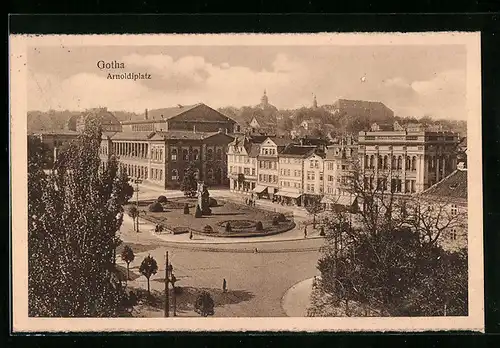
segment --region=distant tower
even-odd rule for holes
[[[262,97],[261,98],[261,105],[263,106],[267,106],[268,104],[268,98],[266,92],[266,90],[264,90],[264,93]]]
[[[318,108],[318,106],[316,96],[317,95],[313,94],[313,107],[314,109]]]

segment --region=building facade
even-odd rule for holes
[[[442,180],[421,193],[419,196],[421,200],[431,211],[428,215],[434,214],[435,217],[433,221],[439,228],[445,226],[438,240],[443,248],[454,251],[467,247],[468,241],[468,204],[467,169],[457,169]]]
[[[234,138],[222,132],[199,132],[169,131],[167,132],[122,132],[111,135],[104,135],[101,144],[101,157],[104,166],[109,155],[113,154],[118,156],[122,168],[132,178],[138,178],[147,183],[157,185],[165,189],[179,189],[187,168],[191,163],[196,167],[198,180],[203,180],[208,186],[228,186],[227,171],[227,151],[228,145]]]
[[[448,175],[455,169],[457,164],[456,153],[456,147],[458,143],[458,134],[445,131],[436,131],[420,128],[401,128],[397,123],[390,127],[382,127],[375,123],[370,131],[360,132],[358,138],[358,152],[360,163],[360,169],[364,176],[364,184],[366,188],[385,187],[396,193],[408,194],[422,192]]]
[[[302,146],[295,144],[290,144],[279,154],[279,180],[280,186],[277,194],[279,197],[279,201],[287,205],[304,206],[304,160],[313,154],[316,149],[316,146]]]

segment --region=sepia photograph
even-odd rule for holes
[[[14,331],[365,331],[484,330],[483,281],[480,56],[480,33],[347,33],[296,35],[176,35],[10,36],[12,203],[12,292]]]

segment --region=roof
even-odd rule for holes
[[[310,154],[316,150],[316,146],[302,146],[293,144],[289,144],[291,145],[285,147],[285,148],[280,154],[280,156],[285,157],[306,157]]]
[[[71,130],[41,130],[39,131],[34,131],[30,132],[30,134],[37,135],[60,135],[71,136],[75,136],[79,134],[79,132]]]
[[[467,199],[468,195],[467,186],[467,170],[457,169],[449,175],[440,181],[421,193],[422,195],[437,196],[450,198],[463,199]]]
[[[248,155],[253,158],[258,156],[260,151],[260,145],[258,144],[252,143],[250,147],[250,151],[248,151]]]
[[[333,104],[339,108],[347,108],[368,109],[385,109],[383,110],[389,109],[386,105],[379,101],[375,101],[353,100],[343,99],[339,99]]]
[[[185,105],[180,105],[176,107],[164,108],[158,109],[148,110],[148,119],[134,120],[124,121],[121,123],[125,125],[130,124],[138,124],[155,123],[159,123],[180,115],[203,104],[198,102],[198,104],[183,106]]]
[[[217,134],[224,134],[226,133],[212,132],[201,132],[183,131],[179,131],[174,130],[170,131],[148,132],[119,132],[110,137],[114,140],[135,140],[139,141],[152,140],[163,140],[161,139],[170,140],[178,139],[195,140],[202,140],[210,137]]]
[[[270,136],[272,137],[265,137],[268,138],[272,141],[278,146],[285,146],[293,142],[291,138],[279,137],[274,137]]]

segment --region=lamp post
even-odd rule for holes
[[[137,212],[139,212],[139,183],[140,185],[143,181],[142,179],[138,178],[137,177],[134,181],[134,182],[136,185],[136,204]],[[139,219],[137,216],[137,234],[139,231]]]

